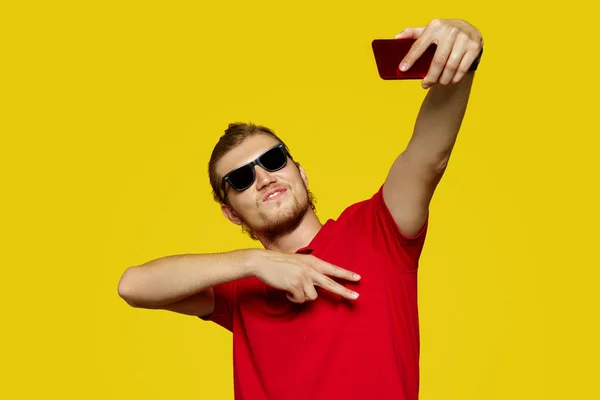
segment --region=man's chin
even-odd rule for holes
[[[268,218],[267,223],[260,231],[260,235],[272,239],[288,234],[295,230],[300,224],[308,211],[308,207],[306,206],[301,208],[296,206],[294,209],[277,210]]]

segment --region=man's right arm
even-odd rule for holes
[[[189,315],[204,316],[211,314],[214,307],[214,296],[212,287],[224,283],[248,277],[253,275],[253,260],[259,250],[255,249],[245,249],[225,253],[207,254],[189,254],[169,256],[150,261],[142,265],[130,267],[123,273],[118,286],[118,293],[131,307],[151,309],[163,309]]]
[[[264,249],[246,249],[222,253],[173,255],[150,261],[142,265],[128,268],[121,277],[118,288],[119,295],[130,305],[138,308],[163,309],[189,315],[206,316],[214,311],[214,298],[213,287],[225,283],[248,277],[255,277],[271,287],[285,291],[289,300],[296,303],[315,300],[317,296],[315,285],[351,300],[357,299],[358,294],[334,281],[330,276],[356,282],[360,277],[352,272],[330,264],[311,255],[281,253]]]

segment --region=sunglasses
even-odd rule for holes
[[[256,178],[255,167],[257,165],[269,172],[274,172],[284,168],[287,164],[287,158],[293,159],[284,144],[280,143],[261,154],[255,160],[241,166],[231,171],[224,176],[222,180],[221,187],[224,197],[226,183],[235,190],[241,192],[249,188],[254,183]]]

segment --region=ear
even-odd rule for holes
[[[296,164],[298,168],[302,179],[304,183],[306,188],[308,188],[308,179],[306,174],[304,170],[299,163],[296,163]]]
[[[241,225],[242,221],[232,208],[230,206],[223,204],[221,204],[221,210],[224,216],[233,223],[237,225]]]

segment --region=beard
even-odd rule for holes
[[[282,207],[275,212],[269,215],[263,215],[265,223],[260,227],[250,227],[246,221],[242,219],[242,227],[243,231],[248,233],[253,240],[258,240],[257,234],[266,241],[271,242],[294,231],[302,221],[312,203],[306,200],[311,198],[307,190],[305,201],[299,201],[295,196],[291,196],[291,200],[289,205]],[[288,192],[288,196],[293,193]]]

